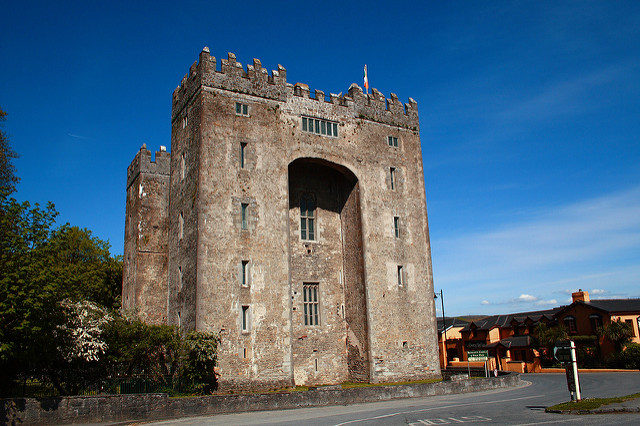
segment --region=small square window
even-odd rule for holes
[[[238,102],[236,102],[236,110],[235,108],[236,115],[239,115],[248,116],[248,105]]]
[[[388,145],[392,147],[398,147],[398,138],[393,136],[388,136]]]

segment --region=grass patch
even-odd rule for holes
[[[554,406],[547,407],[545,411],[550,411],[554,410],[565,411],[593,410],[602,406],[615,403],[619,403],[638,398],[640,398],[640,393],[636,393],[630,395],[618,397],[606,398],[592,398],[584,399],[578,402],[572,402],[572,401],[554,405]]]
[[[351,382],[346,382],[341,384],[342,388],[345,389],[357,388],[366,387],[389,386],[403,385],[416,384],[424,384],[435,383],[443,380],[440,378],[429,379],[412,381],[393,382],[377,383]]]

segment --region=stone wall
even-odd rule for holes
[[[17,398],[0,400],[0,421],[4,424],[45,424],[144,421],[241,412],[246,411],[277,410],[320,406],[343,405],[389,400],[403,398],[414,398],[470,392],[517,386],[523,383],[517,374],[512,373],[495,378],[452,381],[434,383],[343,389],[339,387],[319,388],[314,390],[282,393],[231,395],[173,398],[165,394],[121,395],[113,395],[86,397],[42,398]]]

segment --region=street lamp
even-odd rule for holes
[[[441,288],[440,293],[440,298],[442,306],[443,318],[443,362],[445,369],[447,366],[446,342],[446,319],[444,307],[444,303],[443,292]],[[434,292],[434,299],[438,299],[438,294]],[[437,320],[437,315],[436,318]]]

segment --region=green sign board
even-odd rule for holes
[[[473,351],[468,351],[467,356],[468,354],[468,361],[486,361],[488,358],[488,350],[471,350]]]

